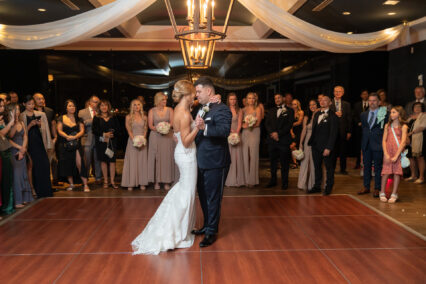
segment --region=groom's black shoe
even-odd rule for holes
[[[199,246],[202,247],[207,247],[213,244],[216,240],[216,235],[214,234],[206,234],[204,238],[200,243]]]
[[[321,192],[321,189],[319,188],[314,187],[312,188],[307,191],[308,194],[319,193]]]
[[[278,184],[276,182],[270,181],[266,186],[267,188],[271,188],[276,186]]]
[[[202,229],[196,230],[195,229],[191,231],[192,234],[197,235],[201,235],[205,234],[205,229],[206,231],[205,227],[200,228]]]

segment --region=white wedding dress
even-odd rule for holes
[[[194,141],[188,149],[184,147],[181,140],[180,131],[174,134],[178,140],[174,154],[175,161],[178,166],[180,174],[180,179],[170,190],[165,197],[156,212],[140,235],[132,242],[133,255],[140,254],[152,254],[156,255],[163,251],[178,248],[183,248],[192,247],[194,240],[194,235],[190,233],[195,224],[195,202],[197,175],[196,147]]]

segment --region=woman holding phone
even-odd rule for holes
[[[50,166],[47,154],[47,150],[53,148],[48,122],[45,113],[34,110],[35,102],[32,96],[28,95],[24,100],[25,111],[21,113],[20,117],[27,129],[28,133],[28,152],[31,160],[30,165],[32,165],[29,170],[30,182],[32,176],[32,184],[38,198],[53,196],[50,177]]]

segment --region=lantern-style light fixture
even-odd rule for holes
[[[172,8],[169,0],[165,0],[166,5],[173,28],[175,34],[175,38],[179,40],[182,51],[185,67],[192,69],[205,69],[211,66],[214,50],[216,40],[225,39],[230,15],[235,0],[230,0],[228,9],[222,32],[217,31],[213,29],[215,2],[214,0],[187,0],[187,15],[186,19],[189,25],[178,30]]]

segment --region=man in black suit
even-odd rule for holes
[[[335,169],[334,164],[334,149],[338,133],[338,119],[335,113],[330,109],[331,103],[331,98],[327,96],[323,96],[320,101],[321,110],[316,113],[313,118],[313,125],[311,137],[307,144],[312,147],[312,153],[315,170],[315,183],[313,188],[308,190],[308,193],[312,193],[321,192],[322,172],[322,163],[324,162],[327,175],[326,186],[323,195],[328,195],[331,193],[334,183],[334,173]]]
[[[195,83],[197,99],[202,106],[196,118],[196,125],[201,129],[196,136],[198,172],[197,187],[198,194],[204,217],[204,224],[201,229],[192,231],[193,234],[198,235],[205,234],[204,239],[199,243],[200,247],[206,247],[214,243],[217,237],[223,189],[231,161],[227,139],[231,131],[232,114],[228,106],[222,103],[212,103],[218,99],[215,99],[215,90],[212,81],[207,77],[200,77]]]
[[[383,152],[382,143],[384,127],[388,120],[388,114],[384,117],[383,122],[378,120],[378,116],[380,99],[377,93],[371,93],[369,96],[369,110],[362,113],[360,118],[362,126],[362,147],[364,170],[363,178],[364,186],[357,194],[366,194],[370,192],[371,175],[372,167],[372,163],[374,160],[375,184],[373,197],[378,197],[381,189],[381,175],[383,160]]]
[[[330,109],[334,112],[338,118],[338,126],[339,130],[338,135],[338,141],[336,149],[336,154],[334,162],[334,167],[336,165],[338,155],[340,159],[340,174],[348,174],[346,170],[346,159],[348,144],[348,140],[350,139],[352,131],[352,121],[351,108],[350,104],[342,99],[344,92],[344,88],[341,86],[336,86],[334,89],[334,98],[331,105]]]
[[[357,155],[355,169],[359,169],[360,167],[361,155],[361,139],[362,131],[360,118],[361,114],[369,108],[369,104],[368,100],[369,94],[367,90],[362,90],[360,97],[361,97],[361,101],[356,102],[354,106],[353,114],[354,134],[354,139]]]
[[[269,110],[265,124],[268,134],[267,142],[268,140],[270,163],[271,179],[267,187],[274,187],[277,183],[277,169],[278,159],[280,160],[281,166],[282,189],[288,189],[288,178],[290,158],[290,145],[292,141],[291,132],[294,120],[294,110],[285,106],[282,94],[276,94],[274,98],[276,106]]]
[[[413,108],[412,108],[414,103],[419,102],[423,103],[425,106],[426,107],[425,89],[423,86],[419,86],[414,89],[415,100],[408,103],[405,108],[406,113],[408,117],[413,113]]]

